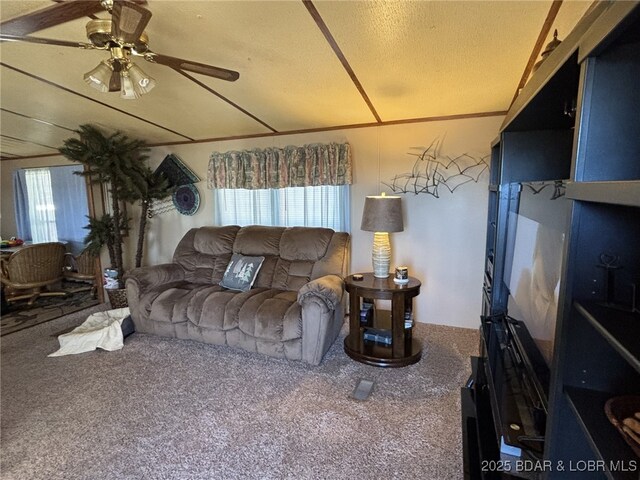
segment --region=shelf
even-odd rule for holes
[[[633,367],[636,371],[640,372],[640,332],[640,314],[628,312],[605,306],[594,303],[580,303],[576,302],[575,306],[578,312],[590,322],[594,327],[620,355],[624,357]]]
[[[419,361],[422,353],[422,345],[418,340],[408,337],[405,341],[405,356],[401,357],[394,357],[393,352],[392,345],[386,345],[371,341],[366,341],[362,339],[361,335],[357,334],[350,334],[345,338],[344,343],[345,352],[352,358],[366,364],[381,367],[402,367],[410,365]]]
[[[588,56],[600,54],[605,48],[609,46],[621,29],[626,28],[633,18],[632,11],[638,7],[637,2],[611,2],[608,8],[589,28],[580,42],[578,62],[583,62]],[[636,16],[639,12],[636,10]]]
[[[566,196],[571,199],[584,201],[640,207],[640,181],[612,181],[590,182],[568,182],[566,189]]]
[[[602,2],[587,12],[574,28],[550,54],[531,77],[519,93],[509,110],[504,120],[500,130],[533,130],[541,128],[559,128],[557,123],[567,119],[562,110],[566,85],[572,83],[577,84],[578,79],[574,68],[577,64],[577,52],[580,39],[596,18],[606,10],[606,5]],[[554,110],[550,117],[546,106],[558,103],[553,101],[560,99],[560,109]],[[572,81],[567,84],[567,77]]]
[[[607,400],[614,395],[609,393],[571,387],[565,387],[565,394],[593,450],[600,459],[604,461],[607,469],[606,473],[608,478],[618,480],[638,480],[638,471],[622,471],[624,466],[628,468],[635,462],[636,466],[638,461],[637,457],[615,428],[609,421],[604,412],[604,406]],[[619,471],[612,471],[617,466]]]

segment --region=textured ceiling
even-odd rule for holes
[[[552,1],[445,1],[348,2],[316,1],[312,4],[336,45],[331,44],[303,1],[176,1],[148,0],[146,6],[153,14],[147,29],[152,51],[239,71],[240,79],[233,83],[191,73],[200,85],[170,68],[136,59],[136,63],[157,80],[156,88],[138,100],[122,100],[117,93],[102,94],[86,85],[81,77],[109,55],[105,52],[16,42],[0,43],[0,153],[3,158],[52,154],[81,123],[96,123],[157,144],[376,123],[410,119],[507,111],[550,8]],[[591,2],[563,1],[553,26],[563,39],[588,8]],[[30,34],[37,37],[85,42],[86,17]],[[3,21],[52,5],[51,1],[22,1],[0,0],[0,17]],[[336,53],[335,46],[345,57],[347,68]],[[108,19],[106,11],[97,15]]]

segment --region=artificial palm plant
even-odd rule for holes
[[[89,231],[84,240],[87,249],[93,257],[99,255],[103,247],[107,246],[111,268],[116,269],[114,242],[115,244],[115,239],[113,233],[113,216],[106,214],[99,218],[87,217],[89,223],[84,228]]]
[[[96,240],[102,239],[108,248],[112,265],[116,269],[119,289],[124,287],[123,278],[124,269],[123,256],[123,227],[127,228],[129,220],[122,206],[124,202],[132,202],[143,198],[148,189],[149,168],[145,165],[147,147],[144,141],[129,138],[121,132],[107,134],[94,125],[86,124],[80,126],[76,132],[80,138],[70,138],[64,141],[64,145],[59,149],[60,153],[70,160],[85,165],[85,170],[81,174],[105,185],[110,198],[111,215],[106,215],[94,222],[95,232],[90,221],[89,228],[89,238],[94,234]]]
[[[144,242],[151,204],[155,200],[161,200],[172,194],[173,188],[164,176],[156,176],[148,168],[145,174],[145,180],[144,189],[139,194],[139,198],[141,202],[141,210],[139,224],[137,247],[135,261],[135,268],[141,267],[144,248]]]

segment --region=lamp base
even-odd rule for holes
[[[386,232],[375,232],[372,253],[372,261],[374,277],[379,278],[388,278],[390,268],[391,248],[389,238],[389,234]]]

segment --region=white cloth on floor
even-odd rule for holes
[[[123,335],[121,325],[123,321],[130,313],[129,308],[122,308],[99,312],[90,315],[85,322],[70,332],[58,336],[61,349],[47,356],[51,357],[82,353],[94,350],[100,348],[109,351],[113,351],[123,348]]]

